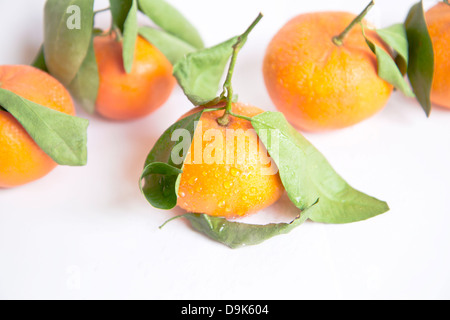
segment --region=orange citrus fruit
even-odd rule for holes
[[[175,79],[172,74],[172,66],[169,60],[155,47],[139,35],[136,44],[135,55],[131,72],[127,74],[123,66],[122,43],[116,40],[115,35],[107,36],[95,36],[94,43],[94,48],[99,71],[100,83],[98,95],[96,102],[96,109],[98,113],[106,118],[114,120],[129,120],[141,118],[153,112],[167,101],[176,83]]]
[[[8,112],[0,110],[0,188],[8,188],[23,185],[41,178],[53,170],[57,165],[35,142],[28,134],[18,121]],[[75,116],[75,109],[71,96],[61,83],[51,76],[44,72],[31,66],[19,65],[6,65],[0,67],[0,87],[10,91],[26,99],[46,107]]]
[[[450,5],[441,2],[426,12],[426,20],[433,45],[435,61],[435,68],[431,96],[431,100],[434,104],[448,108],[450,108],[450,54],[449,50],[450,46]]]
[[[242,217],[263,209],[273,204],[280,198],[284,191],[276,166],[270,163],[267,151],[263,145],[259,143],[259,139],[249,121],[231,116],[228,126],[220,126],[216,120],[223,115],[224,111],[204,112],[196,129],[193,140],[187,155],[180,181],[178,195],[178,206],[191,213],[199,213],[228,218]],[[233,113],[251,117],[255,116],[263,112],[260,108],[237,103],[232,106]],[[200,110],[198,107],[186,115],[191,114]]]
[[[372,116],[385,106],[393,90],[392,86],[378,76],[376,55],[369,48],[364,38],[359,24],[353,27],[343,41],[343,45],[338,45],[333,42],[334,37],[340,35],[355,18],[353,14],[341,12],[320,12],[299,15],[291,20],[274,36],[267,49],[263,65],[263,74],[268,92],[275,106],[297,127],[309,131],[318,131],[338,129],[354,125]],[[366,36],[377,45],[386,49],[386,46],[374,31],[366,30]]]

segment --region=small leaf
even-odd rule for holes
[[[76,117],[50,109],[23,98],[8,90],[0,89],[0,105],[10,113],[20,123],[42,150],[46,153],[56,162],[61,165],[82,166],[87,163],[87,148],[86,150],[88,121],[87,120]]]
[[[170,62],[174,65],[179,61],[184,58],[189,53],[196,51],[197,49],[180,39],[164,31],[153,28],[147,27],[141,27],[139,30],[139,34],[152,44],[158,48],[166,57]]]
[[[263,17],[261,12],[244,33],[219,44],[213,47],[200,50],[191,53],[177,63],[174,67],[173,73],[188,99],[196,106],[202,106],[211,105],[212,102],[221,101],[225,98],[229,100],[234,98],[231,85],[231,79],[236,62],[238,52],[240,51],[246,42],[250,33]],[[222,93],[218,96],[219,87],[226,67],[229,61],[230,61],[226,79],[222,86]]]
[[[134,59],[135,50],[138,33],[137,3],[136,0],[133,0],[131,7],[124,25],[123,42],[123,59],[125,71],[129,74],[131,72]]]
[[[425,15],[422,1],[413,6],[410,11],[405,22],[405,26],[409,45],[409,62],[407,72],[411,85],[416,96],[427,116],[429,116],[431,112],[431,102],[430,98],[434,72],[434,52],[431,38],[429,34],[425,18]]]
[[[359,221],[367,219],[383,213],[389,210],[386,203],[371,197],[354,189],[338,175],[321,153],[286,121],[285,117],[280,112],[266,112],[252,118],[252,124],[261,140],[266,147],[271,157],[278,166],[280,177],[290,199],[302,211],[312,206],[319,198],[319,203],[313,207],[309,216],[311,220],[319,222],[339,224]]]
[[[214,240],[226,245],[233,249],[253,245],[259,244],[275,236],[288,233],[305,222],[308,218],[311,209],[307,209],[299,214],[291,223],[275,223],[264,225],[258,225],[235,222],[231,222],[223,218],[210,216],[203,214],[185,214],[184,217],[190,221],[193,228]]]
[[[153,147],[146,160],[143,172],[140,179],[141,190],[146,198],[152,206],[161,209],[171,209],[175,207],[177,203],[178,185],[177,181],[181,173],[186,154],[183,154],[179,163],[174,163],[172,155],[173,150],[178,144],[182,143],[189,147],[192,141],[197,123],[204,112],[201,111],[178,121],[166,130]],[[174,141],[174,132],[179,129],[183,130],[183,133],[188,134],[189,141],[184,141],[185,137],[181,135]],[[144,179],[144,185],[141,184]]]
[[[201,49],[204,48],[204,44],[200,35],[194,26],[176,9],[164,0],[139,0],[139,9],[146,15],[157,25],[167,32],[180,39],[186,42],[197,49]]]
[[[368,45],[377,58],[378,72],[379,77],[391,84],[396,88],[404,93],[407,97],[415,97],[415,96],[404,76],[400,70],[392,57],[382,48],[377,45],[368,38],[366,36],[363,29],[363,34]],[[399,44],[398,48],[403,51],[402,56],[404,53],[404,49]]]
[[[46,64],[50,73],[65,85],[70,84],[77,74],[86,56],[90,43],[92,35],[94,10],[93,9],[94,0],[47,0],[44,12],[44,51]]]
[[[112,16],[113,22],[114,25],[123,33],[124,29],[124,25],[126,20],[134,1],[132,0],[110,0],[110,11]]]
[[[204,105],[217,98],[218,93],[225,68],[233,53],[233,47],[236,43],[239,37],[235,37],[229,40],[210,48],[204,49],[190,53],[176,64],[173,72],[184,92],[188,98],[195,106]]]
[[[85,111],[91,114],[95,113],[95,106],[99,88],[99,76],[97,63],[93,43],[93,37],[92,39],[87,54],[74,80],[68,85],[68,89],[71,93],[76,101],[83,107]]]
[[[395,62],[400,71],[403,76],[405,76],[407,75],[407,71],[408,65],[402,57],[398,54],[396,54],[395,58]]]
[[[43,46],[41,46],[37,55],[31,65],[45,72],[48,72],[48,69],[46,65]]]
[[[147,165],[142,173],[142,177],[148,179],[148,182],[142,189],[148,200],[154,207],[164,209],[168,206],[171,207],[173,203],[177,201],[176,185],[178,177],[182,172],[182,170],[166,163],[152,162]]]
[[[393,49],[398,53],[399,59],[403,59],[402,64],[408,66],[409,54],[409,49],[407,36],[406,31],[404,24],[396,24],[387,28],[381,29],[376,30],[377,33],[385,43]]]

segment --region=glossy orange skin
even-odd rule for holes
[[[356,16],[352,14],[341,12],[319,12],[299,15],[290,21],[274,36],[267,49],[263,65],[263,71],[266,87],[275,106],[286,115],[288,120],[298,128],[308,131],[321,131],[345,128],[356,124],[372,116],[385,106],[393,90],[392,86],[377,76],[377,59],[366,43],[359,25],[355,26],[345,38],[343,45],[338,46],[331,40],[343,31]],[[366,35],[374,42],[383,48],[387,48],[373,31],[366,29]]]
[[[273,204],[280,198],[284,191],[276,166],[274,171],[263,171],[271,165],[264,161],[256,161],[260,159],[267,159],[267,150],[263,147],[254,153],[249,146],[253,143],[258,143],[259,139],[256,134],[252,135],[253,127],[249,121],[232,117],[228,127],[220,126],[216,120],[223,115],[224,111],[204,112],[201,118],[201,126],[197,126],[193,141],[186,158],[191,163],[185,163],[181,177],[178,194],[178,206],[189,212],[199,213],[228,218],[242,217],[259,211]],[[235,113],[251,117],[263,112],[260,108],[237,103],[232,106]],[[240,148],[237,139],[235,144],[226,143],[227,130],[242,130],[234,132],[237,137],[243,137],[247,132],[248,142],[245,148]],[[216,142],[222,142],[216,145],[214,154],[207,151]],[[218,133],[218,135],[208,137],[208,133]],[[215,156],[221,154],[214,159],[207,156],[212,154]],[[197,107],[191,113],[199,111]],[[233,158],[225,156],[233,154]],[[239,160],[238,156],[246,156]],[[196,149],[201,144],[201,149]],[[195,150],[201,150],[200,154]],[[202,155],[199,159],[198,154]]]
[[[450,5],[441,2],[426,12],[426,19],[434,50],[435,66],[431,96],[431,101],[435,104],[443,107],[450,108],[450,25]]]
[[[114,36],[99,36],[94,39],[94,48],[99,71],[100,81],[98,96],[96,102],[96,111],[105,118],[113,120],[131,120],[141,118],[150,114],[164,104],[168,99],[176,83],[175,79],[172,74],[172,66],[169,60],[155,47],[139,35],[136,44],[135,56],[131,72],[127,74],[123,66],[122,49],[122,43],[117,41]]]
[[[42,178],[52,171],[57,165],[34,141],[16,119],[9,113],[4,111],[0,111],[0,188],[10,188],[20,186]],[[75,109],[71,96],[64,86],[51,76],[44,72],[31,66],[19,65],[0,66],[0,87],[9,90],[22,97],[29,100],[52,109],[72,115],[75,115]]]

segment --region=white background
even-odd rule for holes
[[[450,111],[434,108],[429,119],[416,102],[395,92],[384,110],[372,118],[351,128],[320,134],[305,134],[349,183],[360,190],[388,202],[391,208],[390,212],[367,221],[345,225],[326,225],[308,222],[286,235],[278,236],[260,245],[232,250],[197,233],[183,220],[174,221],[161,230],[157,227],[180,211],[176,209],[168,212],[153,209],[140,193],[137,182],[146,156],[160,134],[191,106],[178,87],[167,103],[159,110],[145,119],[127,123],[117,123],[86,115],[80,108],[78,114],[91,120],[89,131],[89,164],[82,168],[60,167],[38,182],[12,190],[0,190],[0,298],[65,299],[450,299],[450,242]],[[282,0],[171,0],[201,31],[207,45],[213,45],[243,32],[261,10],[265,15],[240,55],[234,79],[234,88],[241,100],[267,110],[274,110],[264,86],[261,69],[265,49],[272,36],[290,18],[300,13],[321,10],[341,10],[359,13],[369,1],[345,0],[298,1]],[[42,12],[44,0],[0,0],[0,64],[29,64],[42,41]],[[380,28],[403,20],[414,0],[379,0],[368,18]],[[287,201],[281,202],[265,213],[272,218],[278,214],[286,218]],[[102,14],[97,21],[101,27],[108,26],[108,15]],[[96,9],[108,7],[107,1],[96,1]],[[427,9],[436,1],[426,1]]]

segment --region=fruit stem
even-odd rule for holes
[[[205,112],[212,112],[216,111],[223,110],[226,108],[224,107],[219,107],[217,108],[206,108],[202,111]]]
[[[349,32],[353,29],[354,26],[362,22],[362,21],[367,14],[372,8],[375,4],[374,0],[372,0],[366,8],[350,23],[350,25],[339,35],[332,38],[333,43],[338,46],[342,46],[345,38]]]
[[[227,126],[230,120],[228,116],[233,115],[232,111],[233,93],[232,82],[232,78],[236,64],[237,58],[239,52],[245,44],[250,33],[259,22],[263,16],[260,12],[258,16],[246,31],[240,36],[238,38],[236,42],[233,46],[233,52],[230,64],[225,82],[223,86],[223,92],[221,97],[226,97],[226,104],[225,111],[224,115],[217,120],[218,124],[222,126]]]
[[[172,221],[177,219],[182,218],[188,214],[182,214],[184,215],[179,215],[171,218],[166,221],[160,226],[159,225],[159,229],[161,229],[165,227],[165,225],[166,225]]]
[[[111,10],[110,9],[110,7],[108,7],[106,8],[94,11],[94,16],[97,14]]]
[[[118,42],[122,42],[123,37],[121,31],[118,27],[114,25],[110,30],[110,32],[114,32],[114,33],[116,37],[116,41]]]

